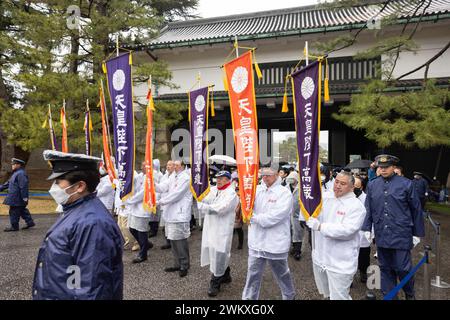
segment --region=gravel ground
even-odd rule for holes
[[[150,299],[165,300],[187,299],[191,300],[210,299],[206,293],[209,285],[210,273],[208,267],[200,268],[201,231],[198,229],[193,231],[189,240],[191,260],[191,268],[187,277],[181,279],[177,273],[166,273],[162,270],[173,263],[171,250],[161,250],[160,246],[165,243],[161,230],[152,241],[155,246],[149,252],[149,260],[143,263],[135,265],[131,263],[136,254],[125,250],[124,257],[124,298],[132,300],[146,300]],[[57,219],[57,215],[35,215],[36,227],[31,229],[13,233],[0,232],[0,299],[30,299],[32,282],[37,252],[46,232]],[[313,299],[321,299],[314,282],[309,244],[304,243],[302,260],[296,261],[290,256],[289,264],[297,293],[296,299],[306,300]],[[230,284],[223,285],[220,294],[215,298],[226,300],[239,300],[245,283],[247,267],[247,249],[237,250],[237,235],[233,240],[231,263],[231,273],[233,280]],[[435,214],[434,218],[441,223],[443,230],[442,244],[443,248],[441,268],[442,272],[442,278],[450,282],[450,274],[448,269],[449,251],[449,241],[450,217]],[[266,268],[261,289],[260,300],[280,299],[281,295],[277,284],[268,266]],[[351,293],[352,298],[356,300],[364,299],[367,289],[359,280],[357,273]],[[450,299],[450,289],[438,289],[431,287],[432,299]],[[417,298],[421,299],[423,284],[423,267],[418,273],[416,279]],[[414,251],[414,262],[417,263],[421,257],[419,251],[424,247],[420,244]],[[8,217],[0,217],[0,225],[3,229],[8,223]],[[377,298],[381,298],[380,292],[376,292]],[[372,262],[376,265],[376,261],[372,258]],[[430,268],[434,277],[434,269]]]

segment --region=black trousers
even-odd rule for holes
[[[180,240],[170,240],[173,256],[174,254],[175,266],[176,267],[178,267],[183,270],[187,270],[191,267],[190,266],[189,247],[187,239],[184,239]]]
[[[242,227],[238,228],[236,228],[233,230],[237,233],[238,237],[238,243],[239,247],[242,247],[243,246],[244,238],[244,232]]]
[[[358,263],[358,270],[363,273],[367,273],[367,269],[370,265],[370,255],[371,249],[370,247],[366,247],[366,248],[361,247],[359,250]]]
[[[27,225],[31,225],[34,223],[30,213],[26,206],[10,206],[9,210],[10,222],[12,228],[15,229],[19,229],[19,221],[21,217],[25,221]]]
[[[148,255],[149,245],[148,236],[148,232],[141,232],[135,229],[131,228],[129,228],[130,232],[139,244],[140,248],[138,255],[141,258],[146,259]]]

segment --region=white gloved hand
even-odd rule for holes
[[[308,227],[315,231],[319,230],[320,224],[319,220],[313,217],[310,217],[306,223]]]
[[[413,236],[413,246],[416,247],[420,242],[420,238],[415,236]]]
[[[370,231],[365,231],[364,234],[365,237],[370,244],[372,242],[371,233]]]
[[[253,214],[250,220],[250,224],[256,224],[257,222],[257,217],[254,215]]]

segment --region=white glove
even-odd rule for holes
[[[319,230],[320,224],[319,220],[313,217],[310,217],[306,223],[308,227],[315,231]]]
[[[372,242],[371,233],[370,231],[365,231],[364,234],[365,237],[370,244]]]
[[[250,220],[250,224],[256,224],[257,222],[257,217],[254,215],[253,214]]]
[[[420,238],[415,236],[413,236],[413,244],[415,248],[420,242]]]

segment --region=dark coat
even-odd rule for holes
[[[25,206],[28,204],[29,192],[29,181],[26,172],[23,168],[18,168],[20,169],[15,170],[10,178],[7,182],[0,186],[0,191],[8,189],[8,193],[3,203],[3,204],[11,206]]]

